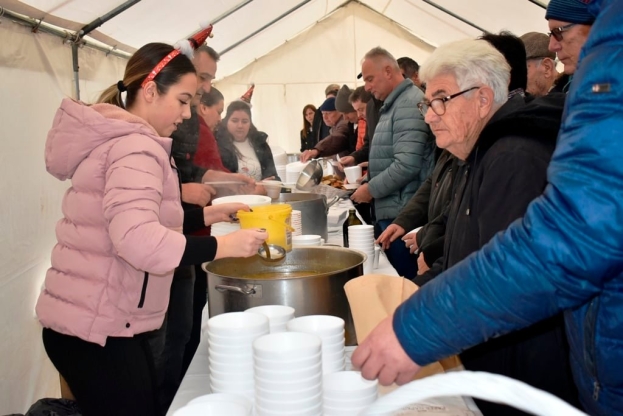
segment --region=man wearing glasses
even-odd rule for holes
[[[556,53],[558,58],[564,64],[564,74],[570,76],[569,81],[564,85],[556,85],[563,88],[560,90],[567,93],[571,79],[577,68],[580,52],[588,37],[594,18],[588,11],[586,1],[578,0],[553,0],[549,2],[545,18],[548,20],[548,24],[550,31],[549,50]]]

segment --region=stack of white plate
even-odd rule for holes
[[[302,214],[300,210],[292,210],[291,215],[291,225],[295,230],[292,234],[292,236],[295,236],[302,235]]]
[[[323,374],[327,374],[345,370],[345,341],[344,320],[338,317],[327,315],[311,315],[295,318],[287,323],[287,330],[291,332],[301,332],[310,334],[314,334],[320,337],[322,341],[322,360]]]
[[[320,246],[323,244],[323,240],[320,235],[306,234],[308,235],[297,235],[292,237],[292,247],[295,248],[311,247],[316,246]]]
[[[241,312],[234,312],[218,315],[209,319],[207,327],[207,336],[209,347],[210,388],[213,393],[230,393],[239,394],[253,400],[254,393],[253,370],[253,341],[259,337],[269,333],[269,321],[265,315]]]
[[[378,385],[377,381],[369,381],[364,379],[359,372],[349,371],[344,371],[325,375],[323,379],[323,407],[325,416],[355,416],[360,414],[363,410],[376,401],[378,394]]]
[[[374,244],[375,240],[373,226],[371,225],[355,225],[348,227],[348,243],[350,249],[357,250],[364,253],[367,257],[363,268],[365,274],[371,273],[373,269],[375,251]]]
[[[240,229],[239,223],[219,222],[211,225],[211,235],[215,237],[218,236],[229,234],[236,231]]]
[[[264,336],[255,340],[253,344],[253,350],[255,377],[255,412],[257,416],[322,416],[322,367],[321,340],[317,335],[293,332],[283,332]]]
[[[287,332],[286,323],[291,320],[294,318],[295,309],[291,307],[283,305],[265,305],[248,309],[244,312],[256,313],[265,315],[269,320],[270,333],[283,332]]]
[[[236,394],[217,393],[215,394],[210,394],[198,397],[192,400],[184,407],[176,411],[173,416],[219,416],[223,415],[234,416],[251,416],[253,411],[253,403],[244,397]]]
[[[305,167],[307,163],[298,162],[294,162],[286,165],[286,170],[285,183],[290,184],[295,184],[298,180],[300,173]]]

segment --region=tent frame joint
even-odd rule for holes
[[[40,27],[43,22],[44,18],[39,18],[41,19],[36,19],[36,22],[34,26],[32,27],[31,32],[36,34],[37,33],[38,33]]]

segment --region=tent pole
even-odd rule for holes
[[[535,0],[527,0],[530,2],[542,8],[543,9],[547,9],[547,6],[540,2],[541,1]]]
[[[220,57],[221,56],[226,53],[240,45],[261,32],[267,28],[281,20],[311,1],[312,0],[304,0],[292,8],[255,31],[242,39],[229,46],[222,51],[219,52]]]
[[[490,33],[490,32],[480,27],[466,19],[458,15],[439,5],[430,0],[421,0],[425,3],[447,14],[456,19],[461,21],[466,24],[482,32],[487,34]]]
[[[76,99],[80,101],[79,76],[79,70],[78,47],[82,38],[103,24],[121,13],[142,0],[129,0],[100,17],[97,18],[80,29],[76,34],[75,38],[72,43],[72,61],[74,76]]]
[[[76,100],[80,100],[80,93],[79,76],[79,72],[78,53],[79,43],[74,40],[71,44],[72,56],[72,60],[74,77],[75,91],[75,96]]]
[[[97,18],[90,23],[81,28],[78,34],[81,37],[87,35],[92,31],[121,13],[131,7],[142,0],[129,0],[107,13],[102,16]]]
[[[46,23],[41,20],[22,15],[0,7],[0,18],[5,18],[19,24],[31,27],[33,33],[39,33],[37,32],[47,33],[60,38],[64,40],[64,42],[71,42],[75,35],[71,32]],[[94,49],[126,59],[128,59],[132,54],[117,49],[113,47],[106,47],[82,38],[80,44]]]

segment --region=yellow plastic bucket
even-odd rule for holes
[[[252,208],[253,212],[240,211],[236,212],[240,222],[241,229],[258,228],[263,228],[267,230],[268,235],[267,244],[275,244],[284,247],[287,251],[291,251],[292,247],[292,236],[291,217],[292,207],[288,204],[276,204],[272,205],[258,206]]]

